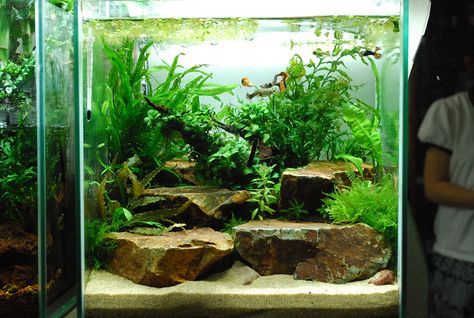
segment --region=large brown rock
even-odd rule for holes
[[[282,175],[281,180],[280,204],[283,209],[291,208],[291,203],[295,200],[300,203],[304,203],[304,209],[310,212],[314,212],[322,206],[322,199],[327,196],[323,193],[330,193],[334,191],[335,187],[343,185],[349,185],[350,181],[346,173],[351,170],[357,172],[355,166],[349,163],[341,162],[335,162],[317,161],[309,164],[301,169],[285,171]],[[362,167],[365,178],[371,178],[372,172],[372,166],[363,163]]]
[[[202,227],[210,226],[214,227],[222,223],[223,215],[233,209],[238,205],[245,203],[250,198],[250,194],[246,190],[234,191],[218,188],[199,186],[187,186],[182,187],[145,189],[139,199],[143,201],[147,200],[153,202],[155,209],[174,207],[178,214],[174,219],[176,222],[189,224],[189,226]],[[153,201],[153,197],[162,199],[157,201]]]
[[[131,280],[136,283],[158,287],[172,286],[190,280],[194,280],[214,264],[232,252],[234,247],[232,239],[228,234],[218,232],[208,228],[195,229],[177,232],[169,232],[159,236],[147,236],[124,232],[113,233],[109,236],[117,242],[117,246],[112,254],[107,266],[109,271]]]
[[[368,278],[387,266],[392,254],[391,248],[381,235],[370,227],[364,224],[346,225],[339,225],[311,222],[296,222],[273,220],[254,221],[235,227],[235,246],[240,255],[261,275],[282,274],[294,274],[295,279],[314,280],[333,283],[341,283]]]

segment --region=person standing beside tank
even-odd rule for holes
[[[424,182],[426,198],[438,204],[438,209],[435,220],[434,229],[436,238],[433,247],[433,255],[431,264],[432,272],[430,283],[430,317],[474,317],[474,89],[470,89],[436,101],[429,108],[418,131],[418,138],[428,145],[424,167]]]

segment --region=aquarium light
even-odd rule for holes
[[[401,7],[400,0],[366,0],[362,1],[346,0],[294,0],[290,1],[282,0],[244,0],[234,1],[212,0],[156,0],[146,1],[140,0],[136,1],[124,0],[83,0],[83,15],[85,19],[135,18],[295,18],[321,16],[384,16],[399,15]]]

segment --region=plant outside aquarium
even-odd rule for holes
[[[85,82],[104,77],[86,98],[92,99],[91,120],[85,123],[87,142],[86,170],[90,177],[86,190],[91,201],[86,220],[86,240],[91,264],[137,283],[162,288],[205,278],[211,269],[226,270],[237,258],[261,275],[286,274],[298,279],[344,284],[368,279],[379,271],[395,264],[396,246],[392,245],[397,235],[397,189],[388,186],[393,162],[385,162],[383,131],[385,122],[380,68],[386,55],[397,55],[398,42],[385,50],[378,46],[376,35],[396,33],[397,17],[361,18],[326,17],[321,19],[248,19],[136,19],[87,20],[84,25],[93,42],[93,61],[103,61],[103,74],[92,73]],[[288,47],[284,60],[274,46],[266,52],[280,57],[276,66],[269,67],[260,56],[248,54],[244,49],[252,40],[260,51],[266,32],[295,36],[281,45]],[[211,264],[187,258],[185,249],[203,248]],[[219,260],[214,260],[210,246],[218,246],[218,240],[232,243]],[[354,259],[347,255],[345,240],[352,243],[364,260]],[[326,263],[322,255],[339,255],[332,260],[345,269],[338,272]],[[129,260],[126,255],[144,253],[145,264]],[[243,61],[232,61],[227,46],[237,49]],[[228,29],[240,23],[249,27],[233,35]],[[383,196],[390,196],[385,209],[373,202]],[[180,261],[173,260],[165,246],[171,246],[178,241],[182,244],[171,248]],[[154,24],[162,28],[150,36],[145,33]],[[359,203],[345,219],[348,207],[353,200]],[[369,20],[373,23],[369,32],[360,27]],[[326,275],[310,271],[329,266]],[[195,27],[196,38],[189,37],[190,25]],[[200,236],[205,232],[213,237],[210,243]],[[103,36],[110,29],[119,36]],[[332,238],[338,244],[326,242],[325,238]],[[312,235],[322,236],[311,242]],[[180,263],[172,269],[165,266]],[[324,250],[330,245],[336,250]]]

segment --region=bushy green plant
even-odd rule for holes
[[[368,180],[358,179],[353,180],[351,186],[347,188],[337,190],[333,193],[329,194],[327,198],[323,199],[323,207],[319,210],[322,215],[327,217],[335,223],[356,223],[361,222],[366,224],[383,234],[388,241],[395,245],[397,236],[398,220],[397,210],[398,206],[398,197],[393,178],[391,175],[385,175],[378,182],[373,182]]]
[[[379,163],[381,155],[379,125],[377,110],[350,96],[357,88],[345,71],[344,58],[350,57],[355,58],[359,57],[359,48],[343,49],[337,44],[331,53],[317,50],[313,53],[317,60],[304,63],[298,54],[291,59],[287,69],[288,77],[286,90],[272,95],[269,100],[245,104],[229,111],[226,121],[248,139],[256,138],[272,149],[272,156],[268,159],[269,163],[285,167],[297,167],[305,165],[315,159],[335,160],[337,155],[344,154],[358,156],[364,160]]]
[[[151,42],[147,43],[140,51],[136,61],[133,53],[136,45],[136,41],[125,40],[120,46],[114,47],[110,47],[104,42],[104,51],[111,63],[111,68],[108,77],[107,87],[108,87],[107,98],[100,109],[99,119],[106,132],[106,138],[105,142],[108,148],[109,155],[108,160],[110,163],[116,157],[117,162],[123,162],[137,153],[141,153],[143,149],[143,139],[148,138],[155,139],[152,130],[144,126],[143,121],[149,109],[150,109],[143,98],[142,84],[142,80],[149,81],[149,74],[145,67],[145,63],[149,56],[148,50],[152,44]]]

